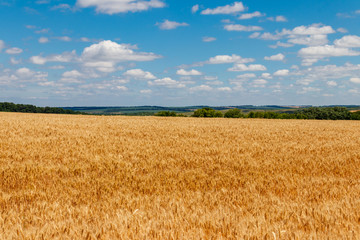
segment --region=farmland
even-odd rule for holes
[[[60,115],[0,113],[0,239],[326,239],[360,239],[360,121],[273,120],[263,119],[217,119]]]

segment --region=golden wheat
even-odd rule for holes
[[[129,117],[72,116],[0,113],[0,239],[360,239],[360,122],[348,121],[262,120],[246,119],[204,119],[182,118]]]

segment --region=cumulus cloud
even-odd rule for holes
[[[177,75],[188,76],[197,76],[202,75],[202,73],[194,69],[187,71],[184,69],[179,69],[176,73]]]
[[[241,17],[238,17],[239,20],[252,19],[252,18],[265,16],[265,14],[260,13],[262,12],[257,11],[252,13],[246,13],[239,16]]]
[[[185,23],[186,22],[181,23],[173,21],[165,20],[163,21],[165,22],[155,24],[158,26],[159,26],[160,29],[165,30],[170,30],[175,29],[182,26],[189,26],[189,24]]]
[[[225,25],[224,28],[225,30],[230,31],[250,31],[248,32],[253,31],[262,31],[263,29],[262,27],[258,26],[246,26],[238,24],[228,24],[230,25]]]
[[[328,43],[328,40],[327,35],[311,35],[307,37],[306,36],[294,37],[288,40],[289,43],[301,45],[315,46],[324,45]]]
[[[234,2],[233,4],[222,6],[217,7],[213,9],[211,9],[209,8],[202,11],[201,14],[206,15],[225,14],[235,14],[241,12],[242,12],[246,9],[245,8],[242,2]]]
[[[276,16],[275,21],[278,22],[287,22],[287,18],[283,16]]]
[[[318,46],[327,44],[328,40],[327,35],[330,34],[335,33],[335,30],[330,26],[326,26],[319,24],[313,24],[309,26],[304,26],[304,25],[296,27],[292,29],[283,29],[282,31],[273,33],[266,32],[262,34],[258,33],[253,33],[249,38],[255,38],[265,40],[279,40],[285,38],[289,39],[287,43],[283,43],[279,42],[275,45],[269,47],[276,48],[280,46],[283,47],[290,47],[296,44],[311,46]]]
[[[0,40],[0,53],[2,50],[3,49],[5,48],[5,44],[3,40]]]
[[[202,85],[198,86],[192,87],[188,90],[193,91],[211,91],[214,89],[210,86],[206,85]]]
[[[359,56],[360,52],[354,51],[350,49],[346,48],[338,47],[331,45],[326,45],[324,46],[316,46],[305,48],[303,48],[298,52],[299,56],[303,58],[303,65],[305,66],[309,66],[318,61],[321,59],[331,57],[352,56]]]
[[[233,66],[233,67],[228,69],[228,71],[266,71],[267,69],[266,67],[260,64],[252,64],[247,66],[247,65],[239,63],[238,63]]]
[[[242,74],[237,76],[236,78],[241,79],[246,79],[255,78],[256,76],[256,74],[252,73],[245,73],[247,74]]]
[[[304,26],[304,25],[296,27],[295,28],[291,30],[283,29],[282,34],[285,35],[285,34],[290,35],[325,35],[335,33],[335,30],[330,26],[323,26],[318,24],[314,24],[310,26]]]
[[[288,76],[289,74],[289,70],[287,69],[284,69],[276,71],[276,72],[272,75],[281,77],[284,76]]]
[[[23,50],[19,48],[15,47],[11,48],[10,48],[5,51],[7,54],[13,54],[11,55],[15,54],[19,54],[23,52]]]
[[[279,53],[280,54],[270,56],[268,57],[269,56],[264,57],[265,60],[272,61],[282,61],[286,58],[285,57],[283,54]]]
[[[84,74],[76,70],[73,70],[71,71],[64,72],[62,75],[62,79],[61,77],[60,82],[69,83],[81,83],[84,81],[80,79],[84,77]]]
[[[144,94],[148,94],[152,93],[152,90],[150,89],[144,89],[139,91],[141,92],[140,93]]]
[[[264,88],[268,82],[267,80],[261,79],[255,79],[257,80],[253,80],[250,85],[251,86],[257,88]]]
[[[130,62],[152,61],[161,57],[153,53],[139,52],[135,52],[133,47],[129,45],[125,44],[119,44],[110,40],[106,40],[90,46],[84,49],[80,58],[81,61],[85,67],[95,68],[99,71],[104,72],[112,72],[116,70],[117,63],[130,61]]]
[[[49,42],[49,39],[46,37],[40,37],[38,40],[39,43],[45,43]]]
[[[61,4],[57,5],[51,8],[51,10],[55,11],[56,10],[62,11],[62,12],[70,10],[73,10],[71,6],[68,4]]]
[[[25,67],[24,68],[20,68],[16,70],[13,72],[8,71],[3,73],[0,77],[0,84],[10,84],[32,82],[42,82],[47,81],[48,73],[44,72],[37,72]]]
[[[203,37],[202,41],[205,42],[212,42],[218,40],[214,37]]]
[[[172,79],[168,77],[160,79],[159,79],[152,81],[148,81],[148,85],[151,86],[159,86],[169,88],[184,88],[185,86],[185,84],[181,83],[178,81]]]
[[[288,21],[286,17],[279,15],[281,16],[272,17],[268,17],[267,20],[271,21],[280,22],[286,22]]]
[[[151,0],[147,1],[143,0],[77,0],[77,6],[82,7],[80,8],[94,7],[98,13],[110,14],[110,15],[118,13],[137,12],[144,11],[148,10],[152,8],[161,8],[165,7],[165,3],[159,0]]]
[[[16,65],[16,64],[20,64],[21,62],[21,60],[17,60],[13,57],[11,57],[10,60],[11,64]]]
[[[360,37],[355,35],[347,35],[349,36],[345,36],[340,39],[334,41],[335,46],[339,47],[350,48],[356,48],[360,47]]]
[[[233,55],[218,55],[214,57],[212,57],[205,63],[210,64],[219,64],[236,63],[248,63],[253,62],[256,60],[252,58],[242,58],[242,57],[235,54],[231,54]]]
[[[61,41],[68,42],[72,41],[72,39],[70,37],[66,36],[63,36],[59,37],[55,37],[55,39],[57,39]]]
[[[65,52],[61,54],[57,55],[51,55],[46,57],[40,56],[33,56],[30,58],[30,62],[34,64],[41,65],[43,65],[47,63],[48,62],[70,62],[76,59],[76,54],[75,50],[71,52]]]
[[[196,13],[199,9],[199,5],[197,4],[195,5],[191,8],[191,12],[194,13]]]
[[[357,84],[360,84],[360,78],[358,77],[353,77],[355,78],[350,78],[350,82]]]
[[[337,82],[333,81],[327,81],[327,85],[330,87],[334,87],[338,85]]]
[[[156,77],[150,72],[144,71],[141,69],[130,69],[132,70],[128,70],[122,75],[132,78],[142,80],[149,80],[156,79]]]
[[[233,90],[229,87],[221,87],[216,89],[219,91],[224,92],[230,92]]]

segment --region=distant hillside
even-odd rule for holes
[[[171,107],[151,106],[128,106],[118,107],[114,106],[104,107],[64,107],[64,109],[72,110],[90,114],[103,115],[118,115],[141,116],[151,116],[158,112],[163,111],[169,111],[184,114],[192,114],[195,110],[207,107],[210,107],[215,110],[220,111],[226,111],[230,109],[235,108],[241,109],[245,113],[252,111],[273,111],[283,113],[291,113],[299,109],[311,107],[311,105],[293,106],[286,106],[270,105],[258,106],[250,105],[218,106],[216,107],[203,105],[199,105],[197,106]],[[360,110],[360,105],[341,105],[341,107],[345,107],[351,110]],[[323,106],[326,107],[335,107],[333,106]]]
[[[8,102],[0,102],[0,112],[15,112],[30,113],[34,113],[63,114],[85,114],[85,113],[69,109],[65,109],[56,107],[38,107],[33,105],[23,104],[16,104]]]

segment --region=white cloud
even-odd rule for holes
[[[183,69],[179,69],[176,73],[177,75],[188,76],[197,76],[202,75],[202,73],[194,69],[187,71]]]
[[[229,87],[219,87],[221,88],[217,88],[217,90],[224,92],[230,92],[233,90]]]
[[[350,82],[357,84],[360,84],[360,78],[358,77],[353,77],[355,78],[350,78]]]
[[[205,42],[212,42],[218,40],[216,38],[212,37],[203,37],[202,41]]]
[[[293,44],[280,42],[278,41],[275,45],[271,45],[268,47],[272,48],[277,49],[275,48],[282,47],[287,48],[295,46]]]
[[[265,87],[265,85],[269,82],[263,79],[257,79],[253,81],[252,81],[250,85],[253,87],[258,88],[263,87],[261,88]]]
[[[340,47],[351,48],[356,47],[354,48],[360,47],[360,38],[359,36],[351,35],[347,35],[349,36],[345,36],[340,39],[334,41],[335,46]]]
[[[189,24],[185,23],[186,22],[181,23],[173,21],[165,20],[163,21],[165,22],[155,24],[158,25],[160,29],[165,30],[170,30],[175,29],[182,26],[189,26]]]
[[[225,25],[224,28],[225,30],[230,31],[262,31],[263,29],[262,27],[258,26],[246,26],[238,24],[228,24],[230,25]]]
[[[206,85],[202,85],[198,86],[192,87],[188,90],[193,91],[211,91],[214,89],[210,86]]]
[[[70,37],[66,36],[63,36],[59,37],[55,37],[55,39],[57,39],[61,41],[68,42],[72,41],[72,39]]]
[[[48,33],[50,30],[51,29],[41,29],[34,32],[38,34]]]
[[[11,77],[12,79],[17,81],[18,82],[34,82],[47,81],[48,73],[42,72],[36,72],[28,68],[20,68],[15,71],[14,76]]]
[[[265,60],[274,61],[282,61],[286,58],[285,57],[283,54],[279,53],[280,54],[269,56],[271,57],[264,57]]]
[[[199,5],[197,4],[195,5],[191,8],[191,12],[194,13],[196,13],[199,9]]]
[[[72,7],[68,4],[60,4],[58,5],[57,5],[51,8],[51,10],[59,10],[61,11],[72,10]]]
[[[261,34],[257,32],[252,34],[248,37],[251,38],[256,38],[264,40],[278,40],[282,38],[282,35],[278,33],[274,34],[268,33],[268,32]]]
[[[150,89],[144,89],[139,91],[141,92],[140,93],[144,94],[148,94],[152,93],[152,90]]]
[[[287,22],[288,21],[286,17],[282,16],[276,16],[275,21],[278,22]]]
[[[202,11],[201,14],[206,15],[225,14],[235,14],[241,12],[242,12],[246,9],[245,8],[242,2],[234,2],[232,5],[220,6],[213,9],[211,9],[209,8]]]
[[[218,55],[214,57],[212,57],[205,63],[212,64],[218,64],[235,63],[248,63],[253,62],[256,60],[252,58],[243,58],[240,56],[233,54],[231,55]]]
[[[233,66],[233,67],[228,69],[228,71],[265,71],[268,69],[264,66],[259,64],[254,64],[250,65],[240,64],[238,63]]]
[[[153,53],[137,52],[134,51],[132,46],[125,44],[119,44],[109,40],[105,40],[84,49],[81,56],[81,61],[85,67],[95,68],[99,71],[104,72],[111,72],[116,71],[116,64],[120,62],[137,61],[152,61],[161,57]]]
[[[358,52],[351,50],[347,48],[343,48],[330,45],[327,45],[323,46],[316,46],[305,48],[303,48],[298,52],[299,56],[303,58],[303,65],[305,66],[309,66],[321,59],[331,57],[352,56],[359,56],[360,52]]]
[[[15,47],[14,48],[10,48],[6,50],[6,53],[9,54],[19,54],[23,52],[23,50],[19,48]]]
[[[204,76],[203,79],[207,81],[213,81],[218,80],[218,77],[216,76]]]
[[[275,17],[269,17],[266,19],[270,21],[281,22],[287,22],[288,21],[286,17],[282,16],[277,16]]]
[[[215,80],[217,81],[207,81],[206,84],[209,85],[221,85],[225,84],[221,81]]]
[[[34,56],[30,58],[30,62],[34,64],[43,65],[47,63],[48,62],[69,62],[73,61],[76,57],[76,53],[75,50],[71,52],[65,52],[61,54],[57,55],[51,55],[46,57],[38,56]]]
[[[245,73],[247,74],[242,74],[237,76],[236,78],[241,79],[245,79],[254,78],[257,76],[253,73]]]
[[[90,42],[91,40],[89,38],[85,37],[81,37],[80,40],[82,42]]]
[[[265,15],[261,13],[262,12],[257,11],[252,13],[247,13],[240,15],[241,16],[237,19],[241,20],[250,19],[257,17],[261,17]]]
[[[339,28],[338,27],[337,32],[343,33],[347,33],[349,31],[347,29],[343,28]]]
[[[40,37],[38,40],[39,43],[45,43],[49,42],[49,39],[46,37]]]
[[[298,36],[288,40],[289,43],[301,45],[315,46],[324,45],[328,43],[328,40],[327,35],[309,35],[308,37],[306,36]]]
[[[337,82],[333,81],[327,81],[327,85],[330,87],[334,87],[338,85]]]
[[[166,78],[154,80],[155,81],[148,81],[148,85],[153,86],[160,86],[168,88],[184,88],[185,86],[185,84],[179,82],[168,77],[166,77]]]
[[[0,53],[2,50],[3,49],[5,48],[5,44],[3,40],[0,40]]]
[[[283,47],[291,47],[295,44],[305,45],[312,46],[324,45],[328,43],[327,35],[330,34],[335,33],[335,30],[330,26],[326,26],[319,24],[313,24],[309,26],[304,26],[304,25],[296,27],[290,30],[288,29],[284,29],[280,32],[277,31],[273,34],[268,32],[262,33],[264,34],[256,33],[250,35],[250,38],[256,38],[266,40],[279,40],[283,38],[288,38],[288,43],[277,42],[277,44],[269,46],[272,48]]]
[[[123,75],[131,78],[143,80],[149,80],[156,79],[156,77],[150,72],[143,71],[142,69],[132,69],[127,71],[123,74]]]
[[[272,77],[270,73],[262,73],[261,77],[264,78],[269,79],[273,78]]]
[[[76,70],[71,70],[73,71],[68,71],[63,73],[60,82],[71,83],[82,83],[83,81],[84,80],[79,80],[84,77],[84,74],[83,74]]]
[[[283,29],[282,34],[283,35],[325,35],[335,33],[335,30],[330,26],[322,26],[318,24],[314,24],[310,26],[307,26],[309,27],[303,25],[301,26],[295,27],[295,28],[291,30]]]
[[[97,12],[100,13],[111,14],[133,12],[137,12],[149,10],[151,8],[161,8],[165,7],[165,3],[159,0],[152,0],[148,1],[142,0],[77,0],[77,6],[84,8],[91,7],[95,7]]]
[[[18,64],[22,63],[21,62],[21,60],[17,60],[13,57],[12,56],[10,60],[11,64],[15,65]]]
[[[289,74],[289,70],[285,69],[280,70],[276,71],[273,75],[276,76],[280,76],[280,77],[284,76],[288,76]]]

